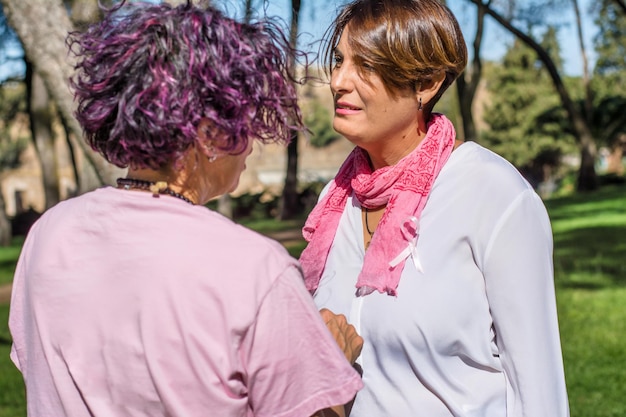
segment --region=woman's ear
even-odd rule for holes
[[[436,96],[445,80],[446,74],[443,70],[435,73],[430,80],[425,81],[418,84],[416,91],[417,98],[425,105],[430,102],[432,98]]]
[[[202,154],[203,154],[208,158],[209,162],[215,161],[217,157],[217,154],[214,142],[214,138],[213,125],[211,121],[206,118],[202,118],[198,124],[197,133],[198,141],[196,142],[198,145]]]
[[[197,135],[201,142],[209,141],[212,136],[211,132],[213,125],[211,121],[210,120],[206,118],[202,118],[199,123],[197,129]]]

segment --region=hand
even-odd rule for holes
[[[335,339],[338,345],[343,352],[350,364],[353,364],[360,354],[362,349],[363,343],[363,338],[357,334],[355,327],[348,323],[345,316],[341,314],[337,315],[327,309],[321,309],[320,313],[327,327]]]

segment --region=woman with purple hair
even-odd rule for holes
[[[284,35],[270,20],[242,25],[210,7],[157,5],[137,3],[118,6],[85,32],[69,34],[68,45],[78,59],[72,84],[78,104],[76,115],[91,146],[117,167],[128,167],[128,176],[117,180],[117,187],[106,186],[60,204],[46,212],[33,227],[24,244],[15,275],[9,324],[13,338],[11,358],[24,375],[29,416],[277,416],[344,415],[343,407],[363,384],[350,363],[358,356],[362,340],[343,319],[333,322],[332,333],[342,341],[344,354],[325,325],[304,286],[298,263],[277,243],[237,225],[203,206],[210,200],[235,188],[254,140],[286,142],[290,128],[303,129],[293,82],[292,54]]]

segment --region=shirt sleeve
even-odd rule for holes
[[[552,258],[552,234],[548,215],[540,198],[531,190],[526,190],[508,207],[499,220],[485,255],[484,272],[488,297],[494,323],[498,351],[507,382],[507,417],[565,417],[569,415],[557,317]]]
[[[304,287],[300,271],[295,267],[290,267],[277,280],[261,304],[254,327],[247,334],[243,344],[247,370],[249,401],[256,417],[297,417],[310,416],[318,410],[349,402],[362,386],[361,379],[347,361],[324,324],[310,296]]]

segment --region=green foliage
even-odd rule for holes
[[[25,112],[26,106],[24,88],[23,84],[19,83],[11,83],[7,85],[0,86],[0,171],[15,168],[19,166],[19,157],[28,144],[29,138],[23,138],[11,139],[9,133],[9,126],[17,119],[18,115]]]
[[[621,94],[605,90],[604,96],[601,89],[600,93],[596,94],[592,113],[588,117],[593,134],[598,143],[610,147],[618,141],[620,134],[626,133],[626,94]],[[596,85],[603,81],[608,81],[603,77],[596,77]]]
[[[20,155],[26,148],[28,144],[28,139],[24,138],[19,138],[16,140],[10,140],[3,136],[0,140],[0,170],[17,168],[20,164]]]
[[[5,124],[15,119],[18,113],[22,113],[26,112],[26,95],[24,83],[10,82],[5,84],[0,84],[0,120]]]
[[[332,116],[330,110],[326,107],[316,98],[311,98],[307,103],[303,110],[305,124],[310,131],[311,135],[309,140],[311,145],[318,148],[324,147],[341,137],[333,128],[332,123]]]
[[[480,139],[483,144],[510,161],[519,168],[527,168],[539,163],[552,166],[558,165],[560,155],[570,152],[574,147],[575,140],[572,136],[564,133],[563,129],[567,122],[567,116],[549,76],[533,50],[517,40],[506,53],[501,65],[494,67],[488,82],[488,87],[491,93],[491,99],[484,118],[490,129],[482,132]],[[543,44],[554,56],[558,56],[558,46],[554,30],[547,30]]]
[[[623,92],[626,87],[626,17],[612,0],[601,0],[596,3],[596,18],[595,22],[598,28],[598,32],[595,38],[595,48],[597,55],[597,61],[594,69],[595,73],[604,76],[611,80],[611,85],[618,88]]]
[[[602,0],[596,4],[596,22],[598,29],[598,33],[595,39],[595,46],[597,58],[592,85],[594,93],[594,112],[588,116],[595,136],[599,143],[611,147],[618,139],[620,134],[626,133],[626,76],[626,15],[620,11],[614,1]]]
[[[545,49],[550,57],[554,63],[557,69],[561,73],[563,73],[563,60],[561,56],[561,52],[559,43],[557,38],[558,34],[556,28],[552,26],[548,26],[548,27],[544,34],[541,42],[541,46]]]
[[[462,121],[459,104],[458,103],[458,97],[455,85],[453,83],[444,93],[433,109],[434,112],[442,113],[443,114],[452,121],[456,128],[457,132],[461,132]]]

